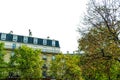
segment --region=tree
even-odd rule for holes
[[[5,53],[4,48],[4,43],[0,43],[0,79],[5,79],[8,75],[7,64],[4,60]]]
[[[86,16],[85,14],[84,18],[84,22],[83,22],[84,24],[89,26],[90,27],[94,27],[98,29],[101,27],[99,26],[105,26],[108,30],[109,31],[111,36],[113,36],[113,40],[118,44],[120,45],[119,37],[120,31],[120,13],[119,15],[120,11],[120,1],[118,0],[90,0],[88,4]]]
[[[12,58],[11,59],[10,63],[12,63],[12,65],[13,69],[11,69],[15,72],[18,72],[18,75],[22,78],[24,78],[29,80],[31,78],[41,78],[42,73],[41,75],[41,73],[42,69],[41,71],[42,66],[42,62],[40,54],[41,54],[40,50],[35,50],[26,46],[22,46],[17,49],[15,49],[15,52]]]
[[[72,80],[76,80],[74,79],[79,80],[83,80],[81,76],[81,70],[79,66],[78,67],[79,61],[79,56],[78,56],[74,54],[73,55],[67,54],[58,54],[60,55],[56,55],[55,61],[54,59],[51,63],[51,68],[50,68],[52,76],[53,76],[58,80],[60,79],[65,80],[67,79]]]
[[[88,26],[88,28],[87,32],[79,31],[83,34],[81,39],[79,39],[79,49],[83,51],[84,53],[84,54],[81,58],[81,63],[82,67],[83,75],[86,80],[94,80],[92,79],[99,80],[119,80],[120,78],[119,70],[120,68],[120,47],[119,49],[120,43],[119,37],[120,33],[120,12],[120,1],[118,0],[90,0],[88,4],[87,10],[87,14],[84,17],[84,21],[83,23]]]
[[[120,79],[120,64],[119,60],[120,54],[120,49],[118,45],[116,43],[112,38],[114,36],[111,36],[111,35],[107,28],[103,26],[99,27],[99,29],[95,28],[93,28],[86,34],[80,39],[79,40],[79,49],[83,51],[84,51],[83,57],[82,55],[81,58],[81,67],[83,72],[82,72],[85,79],[88,80],[94,80],[92,79],[99,80],[116,80]]]

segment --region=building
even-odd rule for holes
[[[48,69],[49,71],[48,67],[49,69],[49,62],[53,59],[54,59],[56,54],[60,53],[60,47],[59,42],[58,40],[46,39],[39,38],[28,36],[18,35],[10,33],[0,33],[0,42],[3,42],[5,44],[5,48],[7,52],[7,54],[5,56],[5,61],[8,62],[9,62],[10,56],[13,55],[13,51],[14,49],[19,47],[23,45],[27,45],[29,47],[36,49],[41,49],[42,54],[41,58],[42,56],[43,60],[45,60],[45,62],[43,66],[44,69]],[[47,76],[47,72],[45,71],[43,71],[43,76],[45,77]]]

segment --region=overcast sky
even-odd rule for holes
[[[0,0],[0,32],[3,32],[8,33],[12,30],[14,34],[24,35],[28,36],[28,30],[31,29],[33,36],[33,37],[46,38],[47,38],[48,35],[51,39],[59,40],[61,49],[61,51],[65,53],[67,51],[72,52],[77,49],[78,43],[77,45],[77,40],[79,37],[79,35],[77,31],[76,31],[79,24],[80,24],[81,16],[82,16],[84,11],[85,11],[86,6],[86,0]]]

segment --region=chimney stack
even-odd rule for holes
[[[32,33],[30,29],[29,30],[29,35],[31,38],[32,34]]]

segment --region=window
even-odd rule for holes
[[[44,46],[42,50],[42,52],[47,52],[47,47]]]
[[[3,33],[1,35],[1,40],[6,40],[6,35],[7,34]]]
[[[26,43],[28,42],[28,37],[24,36],[23,42]]]
[[[43,55],[43,60],[47,60],[47,56],[45,55]]]
[[[55,60],[55,56],[53,54],[52,59],[53,60]]]
[[[43,45],[47,45],[47,40],[45,38],[43,41]]]
[[[34,44],[37,44],[38,43],[38,39],[36,38],[34,38]]]
[[[47,73],[46,71],[42,71],[42,75],[44,79],[45,77],[46,79]]]
[[[13,35],[13,41],[17,42],[17,35]]]
[[[12,49],[15,49],[16,48],[16,44],[14,42],[12,45]]]
[[[55,40],[52,41],[52,46],[55,46]]]

